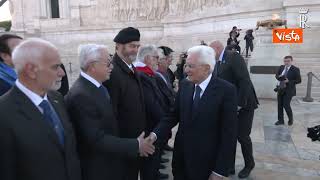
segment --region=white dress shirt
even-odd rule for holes
[[[200,99],[201,98],[203,94],[205,91],[205,90],[207,87],[212,77],[212,76],[211,72],[210,74],[204,81],[199,84],[195,84],[195,89],[197,85],[199,85],[201,89],[200,95]],[[195,93],[194,91],[193,100],[195,97]]]
[[[81,76],[89,81],[93,84],[98,88],[102,85],[96,80],[89,75],[82,71],[80,73]]]
[[[285,73],[286,67],[288,66],[285,66],[283,71],[282,71],[281,75],[284,75]],[[289,66],[287,71],[289,71],[291,67],[291,65]]]
[[[22,91],[32,102],[39,110],[42,114],[43,113],[43,109],[39,106],[40,104],[43,100],[47,100],[49,102],[50,106],[51,104],[47,97],[47,94],[45,94],[45,96],[43,98],[26,87],[19,81],[19,78],[15,83],[18,89]]]

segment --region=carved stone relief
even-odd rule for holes
[[[110,3],[110,9],[112,16],[112,20],[128,21],[137,20],[161,20],[164,16],[169,15],[182,15],[187,14],[194,11],[194,10],[201,11],[206,8],[211,7],[221,7],[225,6],[229,4],[231,0],[110,0],[106,3]]]

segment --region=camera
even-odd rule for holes
[[[180,54],[180,58],[184,58],[183,59],[187,58],[187,53],[185,52],[183,52]]]

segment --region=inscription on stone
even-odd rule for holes
[[[255,74],[276,74],[278,70],[279,66],[251,66],[250,69],[250,73]]]

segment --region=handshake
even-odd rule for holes
[[[141,157],[147,157],[155,152],[155,148],[154,143],[156,140],[157,139],[155,134],[153,133],[149,133],[151,134],[147,137],[145,137],[145,132],[142,132],[137,139],[139,143],[139,153]]]

